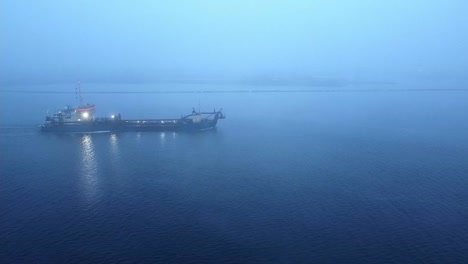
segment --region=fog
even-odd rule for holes
[[[468,24],[468,2],[463,1],[244,1],[53,1],[0,1],[0,37],[1,81],[2,85],[41,83],[74,83],[78,80],[85,82],[151,82],[163,80],[239,80],[251,78],[270,78],[323,77],[349,80],[397,82],[403,78],[462,79],[468,63],[468,35],[466,31]]]
[[[207,109],[226,107],[232,113],[239,114],[244,105],[264,110],[266,116],[271,109],[281,109],[282,113],[301,114],[305,109],[309,110],[312,101],[294,104],[300,97],[276,96],[277,99],[289,98],[289,103],[277,104],[266,97],[245,95],[221,94],[91,94],[102,92],[130,92],[149,91],[166,92],[189,91],[233,92],[240,91],[292,91],[312,89],[326,90],[361,90],[466,89],[468,82],[465,72],[468,67],[468,35],[466,31],[468,24],[468,2],[464,1],[214,1],[44,1],[0,1],[0,121],[4,124],[39,124],[46,113],[60,110],[66,105],[78,105],[75,93],[76,84],[81,81],[85,101],[98,105],[98,116],[119,112],[126,117],[177,117],[200,102]],[[362,95],[347,93],[345,103],[361,102]],[[382,104],[388,107],[399,103],[388,100]],[[314,101],[321,96],[307,94],[307,98]],[[344,105],[332,110],[339,113]],[[363,113],[377,110],[367,108]],[[323,113],[324,119],[332,113]],[[387,108],[376,111],[382,114]],[[326,99],[335,104],[336,99]],[[364,107],[361,103],[353,107]]]

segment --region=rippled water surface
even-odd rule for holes
[[[468,94],[463,92],[403,92],[291,94],[244,94],[206,95],[205,104],[224,106],[227,119],[220,122],[216,130],[199,133],[119,133],[56,135],[39,133],[34,126],[2,125],[0,132],[0,172],[1,223],[0,256],[3,263],[97,263],[170,262],[249,263],[270,262],[295,263],[349,263],[353,262],[384,263],[460,263],[468,261]],[[156,95],[191,101],[190,95]],[[153,106],[143,101],[140,106],[151,112]]]

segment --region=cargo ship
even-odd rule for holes
[[[110,132],[118,132],[133,131],[137,132],[148,131],[197,131],[211,129],[215,128],[219,119],[224,119],[225,117],[221,110],[217,111],[215,109],[211,112],[196,111],[193,107],[192,113],[179,118],[169,119],[122,119],[121,115],[119,114],[108,117],[95,117],[96,106],[92,104],[83,105],[83,100],[81,94],[81,87],[78,86],[77,94],[79,94],[80,99],[80,103],[78,107],[67,106],[64,110],[56,112],[51,116],[46,116],[45,123],[40,126],[41,132],[66,133],[87,133]]]
[[[69,106],[65,109],[56,113],[52,116],[46,116],[46,122],[40,127],[42,132],[67,133],[87,133],[110,132],[118,132],[133,131],[137,132],[148,131],[200,131],[215,128],[219,119],[224,119],[225,117],[221,110],[217,111],[207,112],[196,111],[193,109],[191,114],[174,119],[122,119],[120,114],[104,118],[94,117],[96,105],[88,105],[75,108]]]

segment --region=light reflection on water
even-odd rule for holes
[[[121,162],[121,154],[119,144],[119,136],[116,134],[110,134],[109,138],[110,148],[110,155],[109,155],[111,163],[114,169],[114,173],[120,173],[122,169]]]
[[[92,137],[91,135],[83,135],[81,142],[81,148],[80,177],[82,181],[83,185],[83,192],[84,196],[88,202],[92,202],[94,200],[97,193],[98,178],[97,161],[96,162],[94,147]]]
[[[119,151],[118,146],[118,138],[116,134],[111,134],[110,137],[110,142],[112,154],[114,158],[116,158],[118,154]]]

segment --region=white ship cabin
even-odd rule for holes
[[[95,105],[93,105],[87,104],[87,105],[74,108],[70,106],[67,106],[66,109],[55,114],[53,119],[57,122],[62,123],[69,123],[93,121],[95,117]]]

